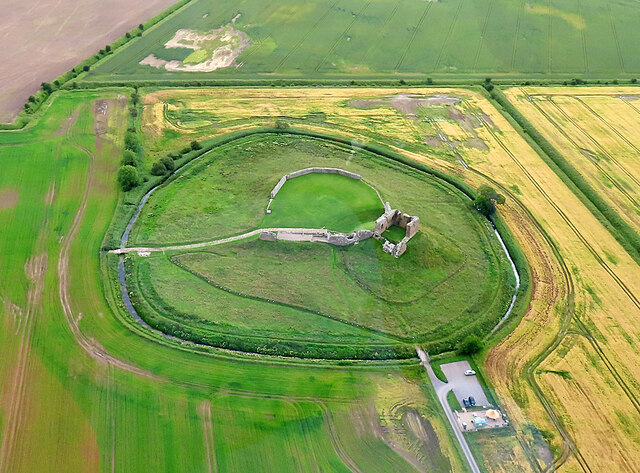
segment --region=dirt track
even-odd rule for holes
[[[0,73],[2,84],[0,91],[0,122],[11,121],[22,107],[27,98],[38,89],[42,82],[51,81],[126,32],[172,5],[175,0],[147,0],[143,2],[133,2],[122,0],[75,2],[68,0],[36,0],[32,2],[23,2],[15,0],[0,0],[0,9],[3,13],[0,17]]]

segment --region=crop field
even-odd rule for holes
[[[362,0],[303,2],[296,0],[273,2],[223,0],[218,2],[194,0],[115,54],[106,58],[86,76],[86,80],[203,80],[207,79],[301,77],[308,79],[328,77],[417,77],[453,75],[482,77],[487,74],[506,76],[622,76],[640,72],[640,61],[632,48],[640,39],[637,23],[640,7],[630,0],[603,3],[596,0],[540,2],[498,0],[444,1]]]
[[[510,89],[505,93],[524,115],[540,132],[585,179],[590,186],[633,228],[636,233],[640,232],[640,163],[637,158],[640,151],[640,99],[635,88],[623,88],[605,89],[582,87],[570,90],[560,88],[538,89],[532,88]]]
[[[285,135],[269,135],[240,139],[211,152],[186,167],[184,171],[151,195],[132,231],[133,246],[167,246],[210,241],[261,228],[326,228],[347,233],[361,228],[371,228],[384,209],[373,185],[385,201],[422,219],[424,228],[410,241],[407,251],[400,260],[382,251],[381,243],[368,239],[353,247],[339,248],[316,243],[266,242],[256,238],[192,250],[166,250],[164,255],[138,258],[131,256],[140,291],[134,291],[136,310],[153,326],[173,327],[178,322],[180,332],[190,330],[199,341],[211,334],[231,334],[247,343],[249,339],[306,342],[303,353],[314,353],[308,346],[321,343],[336,351],[321,353],[335,357],[349,346],[406,343],[411,356],[416,340],[438,352],[471,331],[489,332],[503,316],[513,293],[513,274],[488,222],[471,210],[469,201],[450,185],[399,164],[389,163],[369,152],[346,149],[319,140]],[[264,214],[271,187],[287,172],[312,166],[340,167],[363,176],[364,182],[337,175],[312,174],[287,181],[271,204],[271,214]],[[182,291],[170,290],[177,283]]]

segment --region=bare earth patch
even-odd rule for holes
[[[18,201],[18,192],[14,189],[8,188],[0,190],[0,210],[14,208]]]
[[[66,0],[44,0],[39,2],[3,2],[3,13],[0,17],[0,30],[2,34],[0,45],[0,75],[2,82],[0,89],[0,122],[10,122],[22,107],[29,95],[37,91],[42,81],[51,81],[126,32],[173,4],[175,0],[148,0],[144,2],[132,2],[128,0],[114,0],[107,2],[92,0],[81,2]]]
[[[188,60],[191,56],[183,61],[174,60],[168,61],[157,57],[152,53],[139,62],[140,65],[148,65],[159,69],[163,68],[169,71],[204,72],[210,72],[235,65],[236,58],[248,47],[252,44],[247,34],[236,29],[233,25],[229,24],[205,34],[194,30],[184,29],[178,30],[173,38],[165,44],[165,48],[179,48],[190,49],[196,52],[202,51],[204,60],[200,60],[200,55],[195,62]],[[237,16],[231,21],[236,23]]]
[[[429,96],[421,95],[397,94],[384,99],[366,100],[352,100],[348,105],[358,108],[371,108],[377,106],[390,106],[414,119],[417,119],[416,114],[418,107],[429,107],[441,105],[453,105],[459,102],[460,98],[441,94]]]

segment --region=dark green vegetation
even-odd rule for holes
[[[101,81],[130,79],[139,80],[178,79],[189,81],[214,79],[299,78],[345,77],[362,78],[395,77],[399,74],[427,76],[512,76],[616,77],[640,73],[640,60],[632,47],[640,41],[640,30],[636,27],[640,6],[631,0],[605,3],[595,0],[577,2],[562,0],[550,4],[542,2],[515,2],[508,0],[463,0],[399,2],[392,0],[369,2],[359,0],[304,2],[293,0],[267,3],[256,0],[225,0],[218,2],[196,0],[91,69],[86,79]],[[194,51],[180,48],[165,49],[164,45],[182,27],[206,33],[235,19],[234,27],[248,35],[252,43],[237,59],[239,69],[234,66],[212,72],[171,72],[137,64],[151,53],[165,60],[183,60]]]
[[[129,257],[130,287],[139,287],[133,300],[141,316],[150,324],[182,338],[247,351],[336,358],[378,358],[413,356],[413,343],[420,342],[432,353],[452,349],[468,333],[486,334],[503,315],[512,292],[510,268],[486,220],[473,211],[470,201],[458,190],[436,178],[363,150],[352,150],[323,140],[287,135],[258,135],[223,145],[190,164],[151,195],[134,229],[136,244],[176,244],[217,239],[271,226],[300,226],[322,226],[348,231],[378,217],[382,207],[374,190],[359,181],[335,175],[311,175],[287,181],[273,203],[273,214],[265,216],[266,200],[274,184],[289,171],[312,166],[341,167],[360,174],[394,205],[422,219],[421,231],[410,242],[407,252],[399,260],[383,252],[380,243],[372,239],[343,249],[320,243],[266,242],[254,238],[217,246],[167,252],[167,256]],[[309,195],[319,185],[337,191],[337,200]],[[308,206],[312,199],[320,203],[318,209]]]
[[[375,220],[384,212],[383,205],[374,190],[362,182],[345,176],[328,174],[311,174],[288,180],[277,195],[270,207],[273,212],[264,218],[264,226],[275,227],[320,228],[324,226],[330,230],[347,233],[362,228],[373,229]]]

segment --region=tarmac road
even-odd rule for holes
[[[434,387],[439,401],[450,423],[456,437],[471,469],[472,473],[481,473],[479,468],[462,432],[460,430],[453,413],[449,406],[446,398],[448,392],[452,390],[452,383],[444,383],[438,379],[429,363],[429,359],[426,353],[421,349],[417,348],[417,352],[422,364],[426,369],[430,379]]]

